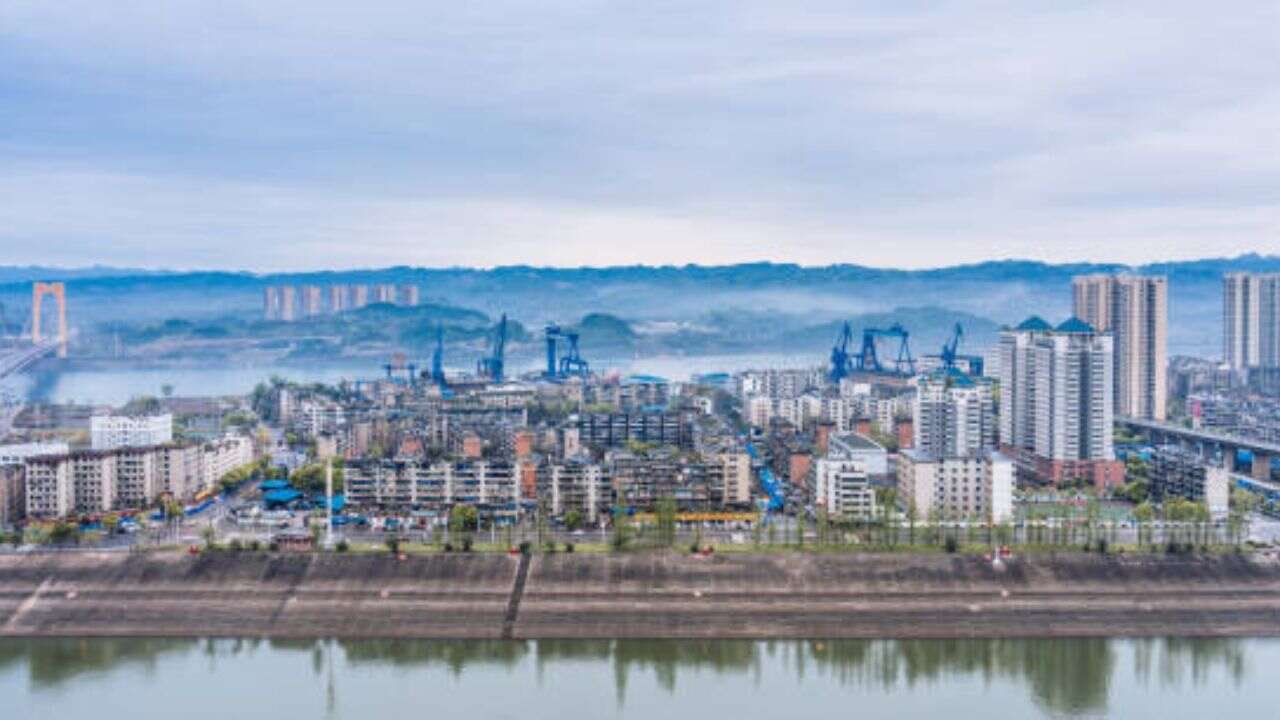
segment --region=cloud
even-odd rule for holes
[[[1115,4],[654,2],[636,5],[590,2],[406,3],[16,3],[0,6],[0,262],[60,262],[275,269],[383,264],[590,264],[778,260],[930,266],[1008,256],[1129,261],[1275,249],[1280,226],[1279,7],[1264,1],[1234,4],[1230,12],[1188,1]]]

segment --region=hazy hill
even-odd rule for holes
[[[29,313],[31,279],[65,279],[73,322],[84,328],[110,322],[145,328],[175,318],[195,323],[212,319],[250,324],[261,319],[262,289],[270,284],[416,283],[424,301],[438,306],[470,309],[491,319],[503,311],[535,332],[544,322],[583,323],[583,344],[629,346],[640,352],[656,345],[680,344],[695,352],[776,346],[829,346],[840,320],[866,315],[869,323],[904,322],[924,348],[938,343],[958,318],[967,328],[966,345],[973,350],[991,341],[996,325],[1016,322],[1032,312],[1057,320],[1070,313],[1070,276],[1081,273],[1128,271],[1165,274],[1170,278],[1171,352],[1210,355],[1220,352],[1221,273],[1236,270],[1280,272],[1280,256],[1248,255],[1136,267],[1084,263],[1056,265],[1029,261],[1004,261],[913,271],[838,265],[819,267],[763,263],[723,266],[629,266],[598,268],[544,268],[517,266],[490,269],[409,267],[288,274],[150,271],[98,267],[83,269],[0,267],[0,301],[10,322]],[[419,342],[432,331],[424,325],[404,331]]]

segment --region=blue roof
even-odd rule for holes
[[[345,508],[345,495],[340,493],[335,493],[333,497],[332,508],[335,512],[339,512]],[[314,500],[323,508],[325,498],[325,494],[321,492],[314,493]]]
[[[1029,317],[1016,327],[1017,330],[1024,331],[1047,331],[1053,328],[1044,320],[1040,316],[1033,316]]]
[[[290,489],[278,489],[266,492],[263,496],[264,501],[269,504],[285,504],[302,497],[302,493],[296,490]]]
[[[1074,316],[1056,326],[1056,331],[1067,333],[1091,333],[1096,332],[1091,325]]]
[[[262,482],[259,486],[261,490],[266,491],[286,489],[290,487],[289,483],[287,481],[280,479],[274,479]]]
[[[623,382],[627,383],[658,384],[667,384],[668,380],[659,376],[643,374],[633,374],[626,377]]]

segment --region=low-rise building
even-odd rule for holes
[[[540,492],[549,500],[550,512],[557,517],[576,509],[590,524],[595,524],[608,513],[614,496],[608,472],[601,464],[571,460],[566,462],[542,466],[539,476]]]
[[[900,503],[919,518],[948,519],[974,519],[999,523],[1010,521],[1013,517],[1014,466],[1011,460],[994,451],[955,457],[940,458],[914,449],[900,452],[898,463],[898,491]]]
[[[66,454],[71,450],[66,442],[30,442],[26,443],[0,445],[0,466],[22,466],[28,458],[40,455],[49,455]]]
[[[1158,447],[1152,455],[1149,466],[1150,494],[1157,502],[1172,497],[1179,497],[1196,502],[1203,502],[1214,519],[1226,517],[1229,509],[1230,475],[1227,469],[1208,465],[1195,453],[1174,446]]]
[[[521,481],[515,465],[509,462],[478,461],[425,463],[415,459],[394,459],[390,460],[357,460],[348,462],[343,470],[347,501],[358,506],[395,510],[422,510],[434,512],[443,517],[454,504],[466,504],[475,507],[482,523],[510,524],[518,518],[521,495]]]
[[[151,506],[166,493],[180,500],[190,499],[200,492],[213,489],[219,480],[234,469],[253,462],[255,457],[252,439],[242,436],[230,436],[209,443],[188,445],[176,444],[148,447],[129,446],[110,450],[81,450],[58,454],[29,457],[24,464],[25,514],[35,518],[53,518],[75,513],[92,514],[121,509]]]
[[[90,420],[91,446],[93,450],[110,450],[125,447],[150,447],[170,442],[173,438],[173,416],[168,413],[147,416],[96,415]]]
[[[857,458],[836,458],[828,457],[818,460],[814,465],[814,483],[815,504],[824,507],[829,517],[845,519],[871,519],[876,510],[876,497],[867,472],[865,459]]]
[[[830,436],[828,442],[827,456],[836,459],[856,459],[862,462],[869,477],[873,481],[889,478],[888,453],[886,448],[868,437],[854,433],[844,433]]]

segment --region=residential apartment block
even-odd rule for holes
[[[1160,276],[1114,275],[1086,275],[1073,278],[1073,314],[1100,332],[1113,333],[1113,398],[1117,414],[1147,419],[1165,420],[1167,404],[1167,356],[1168,317],[1167,278]]]
[[[997,435],[995,401],[992,384],[984,379],[977,379],[955,370],[941,369],[932,373],[919,376],[916,381],[917,391],[913,409],[914,449],[936,457],[967,456],[996,448]]]
[[[1019,471],[1032,481],[1055,483],[1080,479],[1100,487],[1123,483],[1123,466],[1115,461],[1113,447],[1114,390],[1113,375],[1114,352],[1112,335],[1096,333],[1091,326],[1075,317],[1055,327],[1034,316],[1013,329],[1002,332],[1000,343],[1001,386],[1000,391],[999,442],[1003,452],[1014,459]]]
[[[1013,520],[1014,465],[1010,459],[997,452],[986,452],[960,457],[938,457],[912,449],[900,452],[898,463],[898,498],[910,512],[915,512],[920,519],[972,519],[1000,523]]]
[[[1241,371],[1251,368],[1280,368],[1280,273],[1263,274],[1229,273],[1223,277],[1223,332],[1224,358],[1233,370]]]
[[[93,450],[109,450],[126,447],[147,447],[164,444],[172,441],[173,418],[170,413],[147,416],[95,415],[90,420],[91,446]]]
[[[109,450],[82,450],[27,458],[24,463],[25,515],[34,518],[53,518],[74,514],[93,514],[115,510],[150,506],[166,493],[181,500],[190,499],[201,491],[214,488],[217,482],[231,470],[253,462],[255,457],[252,439],[241,436],[229,436],[209,443],[189,445],[174,444],[148,447],[125,447]]]

